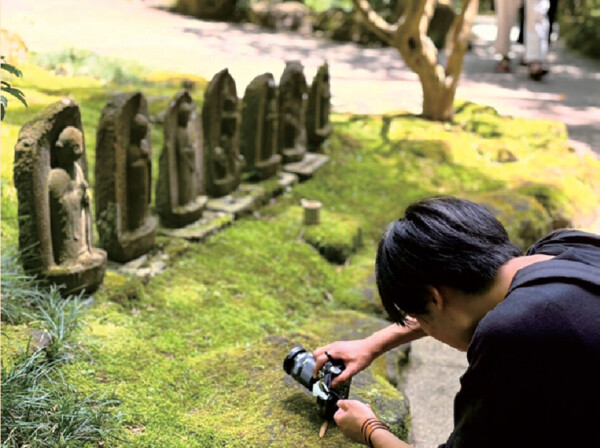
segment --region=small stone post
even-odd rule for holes
[[[304,210],[304,225],[318,225],[320,222],[320,211],[322,207],[322,203],[316,200],[312,200],[302,199],[301,204]]]

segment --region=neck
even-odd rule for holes
[[[511,284],[516,274],[519,270],[536,263],[554,258],[553,256],[539,254],[537,255],[525,256],[514,258],[510,260],[499,268],[491,287],[487,292],[470,301],[471,305],[466,321],[468,330],[469,342],[480,320],[490,311],[505,299]]]

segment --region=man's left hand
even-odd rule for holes
[[[363,437],[361,433],[361,427],[366,419],[376,417],[369,405],[356,400],[339,400],[337,404],[339,408],[334,417],[335,422],[340,428],[344,435],[353,441],[359,443],[364,443]]]

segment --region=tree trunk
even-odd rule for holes
[[[423,116],[428,119],[439,121],[452,121],[454,113],[453,102],[461,71],[464,57],[468,44],[472,22],[477,12],[479,0],[462,0],[462,12],[456,17],[447,38],[449,58],[445,68],[438,63],[438,53],[436,47],[427,35],[428,27],[435,9],[436,0],[413,0],[407,4],[403,14],[395,24],[389,24],[374,11],[367,0],[352,0],[356,8],[363,16],[367,24],[376,34],[398,50],[409,68],[419,76],[423,93]]]
[[[437,121],[452,121],[454,114],[454,102],[455,90],[442,85],[434,86],[429,86],[422,82],[421,81],[423,94],[423,109],[422,116],[427,119]]]

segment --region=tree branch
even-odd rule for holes
[[[473,21],[478,11],[479,0],[463,0],[461,14],[454,20],[448,41],[450,45],[449,49],[450,53],[446,66],[446,78],[445,82],[447,87],[454,89],[456,88],[462,69],[464,59],[464,55],[467,49],[471,33],[471,29]]]
[[[377,13],[371,6],[367,0],[352,0],[355,8],[361,15],[364,18],[367,25],[374,33],[388,44],[392,45],[393,38],[392,37],[395,33],[398,27],[398,24],[394,25],[390,24]]]

